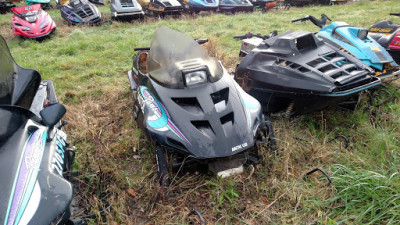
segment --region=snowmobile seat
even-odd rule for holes
[[[400,30],[400,28],[398,29],[394,32],[389,35],[385,36],[387,35],[373,35],[370,37],[373,37],[382,47],[387,48],[388,48],[391,41]]]

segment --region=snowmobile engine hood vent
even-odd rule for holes
[[[196,97],[189,97],[187,98],[171,98],[171,100],[181,107],[187,111],[192,113],[195,114],[203,113],[203,111]]]

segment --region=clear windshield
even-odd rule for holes
[[[38,16],[40,12],[40,10],[38,11],[30,11],[26,13],[22,14],[21,13],[21,18],[22,18],[27,21],[31,23],[36,21],[38,18]]]
[[[11,55],[4,39],[0,35],[0,105],[17,105],[24,108],[29,109],[32,102],[35,94],[40,84],[41,79],[40,75],[37,71],[30,69],[25,69],[18,66],[14,61]]]
[[[18,66],[15,64],[4,39],[0,36],[0,104],[10,104],[11,102],[13,87],[14,74],[18,72]]]
[[[209,56],[199,44],[191,38],[179,32],[170,29],[164,26],[162,26],[156,30],[154,34],[147,59],[148,71],[151,77],[161,83],[171,87],[183,87],[183,79],[182,70],[194,70],[197,68],[207,67],[210,73],[211,80],[217,80],[222,76],[223,72],[221,66],[217,60]]]

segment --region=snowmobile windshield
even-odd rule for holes
[[[17,65],[12,57],[5,41],[1,35],[0,37],[0,105],[16,105],[24,108],[29,109],[32,103],[33,99],[40,84],[41,78],[40,74],[36,71],[32,69],[26,69],[22,68]]]
[[[30,11],[26,13],[22,14],[21,13],[21,18],[22,18],[27,21],[31,23],[31,22],[35,22],[38,18],[38,16],[40,12],[40,10],[38,11]]]
[[[25,124],[28,118],[29,113],[27,112],[23,113],[23,110],[17,107],[4,106],[0,106],[0,140],[4,140],[10,136],[24,124]]]
[[[201,46],[193,39],[179,32],[170,29],[164,26],[162,26],[155,31],[151,44],[147,60],[148,71],[151,77],[163,85],[173,88],[184,88],[184,76],[187,71],[191,71],[191,72],[204,70],[209,81],[214,82],[221,78],[223,74],[223,70],[219,62],[215,59],[209,56]]]
[[[68,4],[73,7],[78,7],[85,4],[88,4],[88,2],[84,0],[65,0],[65,4],[63,5],[67,5]]]
[[[4,39],[0,36],[0,104],[10,104],[11,102],[13,89],[13,85],[14,75],[18,70],[18,66],[15,64]]]
[[[38,18],[38,17],[42,10],[40,4],[36,4],[36,5],[25,6],[12,8],[12,11],[19,17],[31,23],[35,22]]]

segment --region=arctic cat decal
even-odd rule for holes
[[[247,143],[243,143],[243,144],[238,145],[234,147],[232,147],[232,152],[236,151],[248,146],[248,144]]]
[[[24,218],[26,213],[33,215],[32,209],[26,210],[28,203],[31,205],[37,205],[31,199],[32,192],[37,191],[38,184],[36,182],[41,162],[43,156],[44,148],[47,136],[47,133],[45,129],[39,129],[32,134],[28,139],[26,143],[19,163],[18,176],[15,178],[13,186],[12,193],[10,197],[4,225],[10,225],[19,224],[21,219],[25,220]],[[35,198],[35,201],[40,201],[40,199]]]
[[[60,176],[62,176],[64,165],[64,156],[66,144],[65,140],[60,136],[62,135],[57,135],[56,147],[56,151],[54,153],[52,161],[51,168],[57,172]]]
[[[155,116],[149,117],[147,120],[147,124],[151,127],[157,130],[162,131],[170,130],[171,131],[182,140],[189,144],[191,143],[187,139],[175,125],[172,121],[167,111],[163,105],[159,102],[156,99],[149,91],[147,87],[141,86],[140,85],[139,90],[140,94],[138,94],[138,98],[139,104],[143,113],[144,113],[145,104],[152,110]]]

